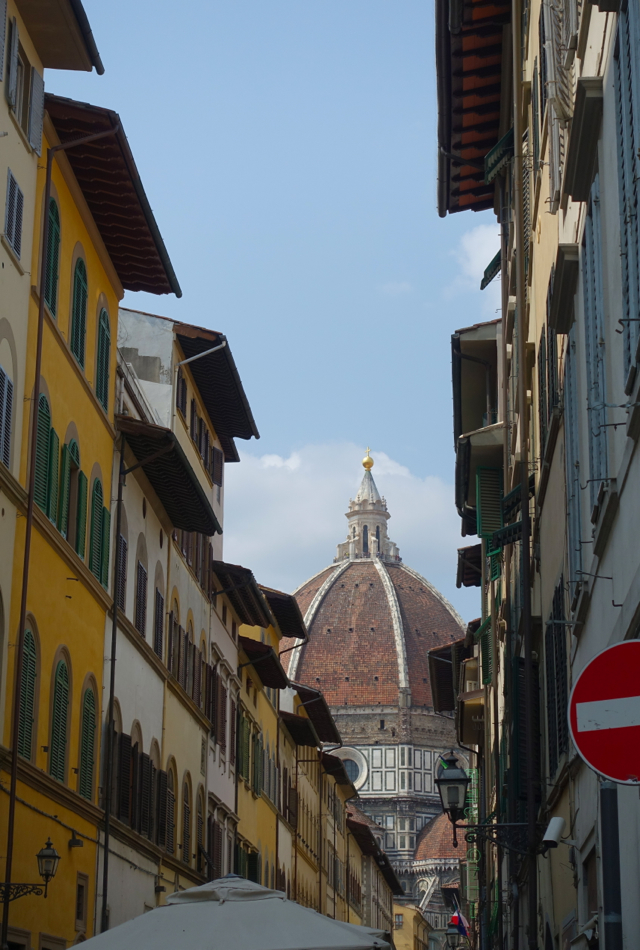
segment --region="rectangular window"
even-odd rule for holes
[[[10,169],[8,171],[4,235],[15,254],[19,260],[21,256],[22,230],[24,203],[24,195]]]
[[[147,592],[147,571],[140,561],[137,562],[136,583],[135,627],[142,636],[146,635]]]
[[[1,365],[0,368],[0,459],[5,466],[9,467],[11,454],[11,430],[13,395],[13,382]]]
[[[85,931],[87,924],[88,878],[85,874],[78,873],[77,878],[76,892],[75,927],[76,931]]]
[[[222,451],[213,445],[210,452],[211,462],[211,474],[214,485],[221,487],[223,483],[223,476],[224,456]]]
[[[395,916],[394,925],[395,929],[402,929],[403,927],[403,923],[404,919],[402,914],[396,914]]]

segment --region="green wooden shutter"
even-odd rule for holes
[[[71,462],[72,460],[68,445],[64,444],[62,450],[60,473],[59,508],[58,513],[58,527],[63,537],[67,538],[68,532],[70,489]]]
[[[36,504],[46,513],[47,509],[48,493],[49,465],[51,414],[46,396],[40,394],[39,401],[35,469],[35,481],[34,496]]]
[[[103,309],[100,314],[99,320],[96,377],[96,395],[105,410],[108,410],[109,373],[110,351],[110,331],[108,313]]]
[[[475,633],[475,641],[480,644],[481,666],[482,681],[483,685],[491,685],[492,681],[493,670],[492,645],[493,647],[491,616],[488,616]]]
[[[86,267],[82,259],[78,259],[75,269],[74,276],[71,336],[70,344],[71,349],[79,364],[84,368],[85,358],[86,314],[88,294],[88,289]]]
[[[106,588],[108,587],[109,569],[110,537],[110,512],[106,507],[102,507],[101,539],[100,568],[100,578],[102,585]]]
[[[84,471],[79,471],[78,476],[77,507],[75,549],[77,554],[84,559],[85,555],[86,533],[88,481]]]
[[[94,691],[90,688],[85,691],[82,712],[80,762],[79,793],[84,798],[92,801],[93,795],[94,756],[96,722],[96,705]]]
[[[23,666],[22,671],[19,716],[18,753],[26,759],[32,759],[32,747],[34,716],[34,709],[36,674],[36,651],[34,638],[32,632],[28,629],[24,632],[23,655]]]
[[[489,538],[503,526],[502,499],[502,473],[500,469],[479,467],[476,472],[476,498],[477,520],[477,535],[483,538]]]
[[[48,494],[47,513],[50,520],[55,523],[57,522],[58,508],[59,481],[60,459],[59,438],[53,427],[50,431],[49,463],[48,486]]]
[[[103,509],[103,493],[101,483],[97,478],[93,485],[91,501],[91,515],[89,549],[89,568],[100,581],[102,574],[101,569]]]
[[[52,316],[56,317],[57,309],[57,295],[60,237],[60,219],[58,207],[56,201],[52,197],[49,207],[49,227],[47,247],[47,255],[45,275],[45,301]]]
[[[56,668],[54,686],[54,695],[53,699],[50,750],[50,775],[60,781],[64,781],[65,776],[69,692],[69,678],[66,663],[61,659]]]

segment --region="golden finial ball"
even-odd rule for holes
[[[362,465],[367,471],[371,470],[374,464],[374,460],[370,457],[370,450],[371,449],[367,448],[367,453],[366,457],[362,461]]]

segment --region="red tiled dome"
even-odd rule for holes
[[[453,845],[453,835],[452,826],[446,814],[442,813],[425,825],[419,835],[414,856],[415,861],[439,860],[446,859],[460,859],[459,849],[455,849]]]
[[[298,651],[286,654],[290,676],[296,681],[321,689],[330,706],[353,705],[398,705],[400,690],[409,691],[411,706],[430,706],[432,702],[427,657],[429,649],[458,639],[463,634],[462,622],[451,606],[427,580],[397,560],[372,556],[344,560],[324,570],[301,586],[295,594],[309,631],[309,642]]]

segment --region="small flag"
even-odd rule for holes
[[[469,924],[460,911],[456,910],[453,914],[449,925],[456,927],[458,931],[461,935],[466,937],[468,936]]]

